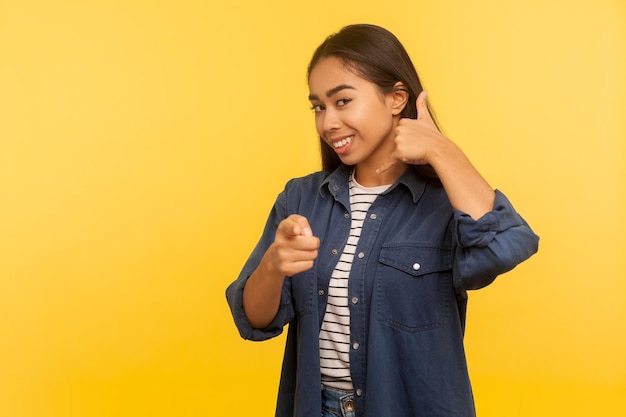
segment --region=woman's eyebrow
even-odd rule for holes
[[[345,84],[341,84],[331,89],[326,92],[326,97],[330,97],[345,89],[350,89],[354,90],[356,88],[355,87]],[[319,100],[319,96],[318,96],[314,94],[310,94],[308,98],[309,98],[310,102],[312,100]]]

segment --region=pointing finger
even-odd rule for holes
[[[302,236],[310,237],[313,236],[312,231],[307,219],[303,216],[297,215],[291,215],[286,219],[285,230],[286,235],[293,237]]]
[[[307,237],[311,237],[313,236],[311,228],[308,226],[306,226],[302,228],[301,235]]]
[[[303,216],[299,216],[297,220],[297,222],[300,227],[300,235],[304,236],[309,237],[313,236],[313,234],[310,226],[307,219]]]

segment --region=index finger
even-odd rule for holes
[[[287,235],[292,237],[301,236],[306,236],[308,237],[313,236],[311,228],[306,217],[297,214],[293,214],[286,219],[289,223],[285,225],[287,227],[285,231]]]

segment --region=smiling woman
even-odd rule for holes
[[[406,106],[408,94],[400,81],[393,93],[383,94],[376,85],[358,75],[337,58],[331,57],[320,61],[313,69],[309,77],[309,84],[311,93],[309,97],[315,111],[315,122],[318,133],[327,146],[331,147],[344,164],[357,167],[356,178],[360,183],[367,186],[382,185],[393,182],[394,178],[378,175],[376,171],[392,153],[394,146],[395,128],[397,124],[397,117]],[[396,175],[390,171],[390,176]],[[402,167],[397,168],[402,171]]]
[[[417,68],[444,135],[454,140],[490,184],[503,190],[541,238],[540,252],[481,291],[472,291],[463,341],[479,417],[626,416],[626,216],[626,3],[622,0],[474,0],[404,1],[382,8],[380,0],[323,1],[307,7],[291,0],[202,1],[0,0],[0,417],[273,416],[287,333],[259,344],[241,340],[224,299],[224,288],[234,280],[258,240],[277,193],[286,188],[288,198],[303,180],[285,181],[319,170],[319,139],[310,105],[307,66],[316,47],[331,33],[354,21],[379,23],[400,38]],[[433,235],[419,243],[399,235],[405,224],[424,230],[439,216],[433,200],[426,200],[441,181],[424,172],[427,165],[409,165],[421,182],[403,179],[375,199],[367,214],[371,188],[355,186],[352,205],[343,194],[352,169],[323,141],[335,167],[349,170],[345,180],[324,183],[318,203],[340,197],[331,225],[318,218],[314,199],[285,207],[279,199],[277,213],[306,213],[312,234],[321,239],[312,272],[287,278],[285,296],[308,291],[306,300],[283,305],[295,309],[289,328],[289,349],[315,311],[327,334],[306,334],[312,344],[299,364],[319,360],[308,371],[323,375],[345,378],[344,352],[348,352],[349,369],[362,373],[366,365],[356,361],[369,354],[406,359],[401,343],[378,345],[378,336],[424,335],[445,330],[460,308],[443,278],[454,254]],[[357,385],[364,375],[349,374],[369,403],[386,394],[386,381],[368,367],[366,390]],[[339,316],[347,304],[343,287],[326,285],[323,275],[340,284],[353,248],[352,218],[356,235],[361,217],[364,223],[352,262],[347,301],[350,317]],[[333,329],[350,323],[352,345],[330,342]],[[366,241],[397,228],[399,236],[368,253]],[[409,194],[418,214],[393,208],[395,193]],[[414,89],[401,120],[417,117]],[[376,333],[357,327],[367,308]],[[347,67],[363,78],[381,83],[361,67]],[[282,401],[297,382],[284,378]],[[295,350],[287,350],[286,369],[293,369]],[[429,387],[411,376],[406,385]],[[342,126],[344,136],[359,126]],[[368,276],[359,282],[366,261]],[[312,393],[299,390],[297,400]],[[417,289],[429,296],[412,297]],[[354,402],[345,406],[362,412]]]
[[[357,416],[418,415],[441,416],[470,416],[475,414],[463,345],[467,290],[484,287],[537,251],[538,238],[502,193],[494,191],[451,140],[440,133],[429,111],[426,94],[404,48],[393,34],[376,25],[350,25],[325,40],[315,53],[309,67],[309,96],[315,115],[315,124],[327,158],[332,153],[333,165],[325,163],[324,170],[289,182],[277,199],[260,240],[237,279],[227,289],[228,302],[242,338],[260,341],[277,336],[288,323],[289,329],[276,416],[341,416],[345,410]],[[430,164],[439,181],[423,176],[415,167]]]

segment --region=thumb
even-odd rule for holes
[[[428,109],[427,102],[427,97],[428,93],[427,90],[423,90],[418,96],[416,100],[417,118],[419,120],[432,120]]]

